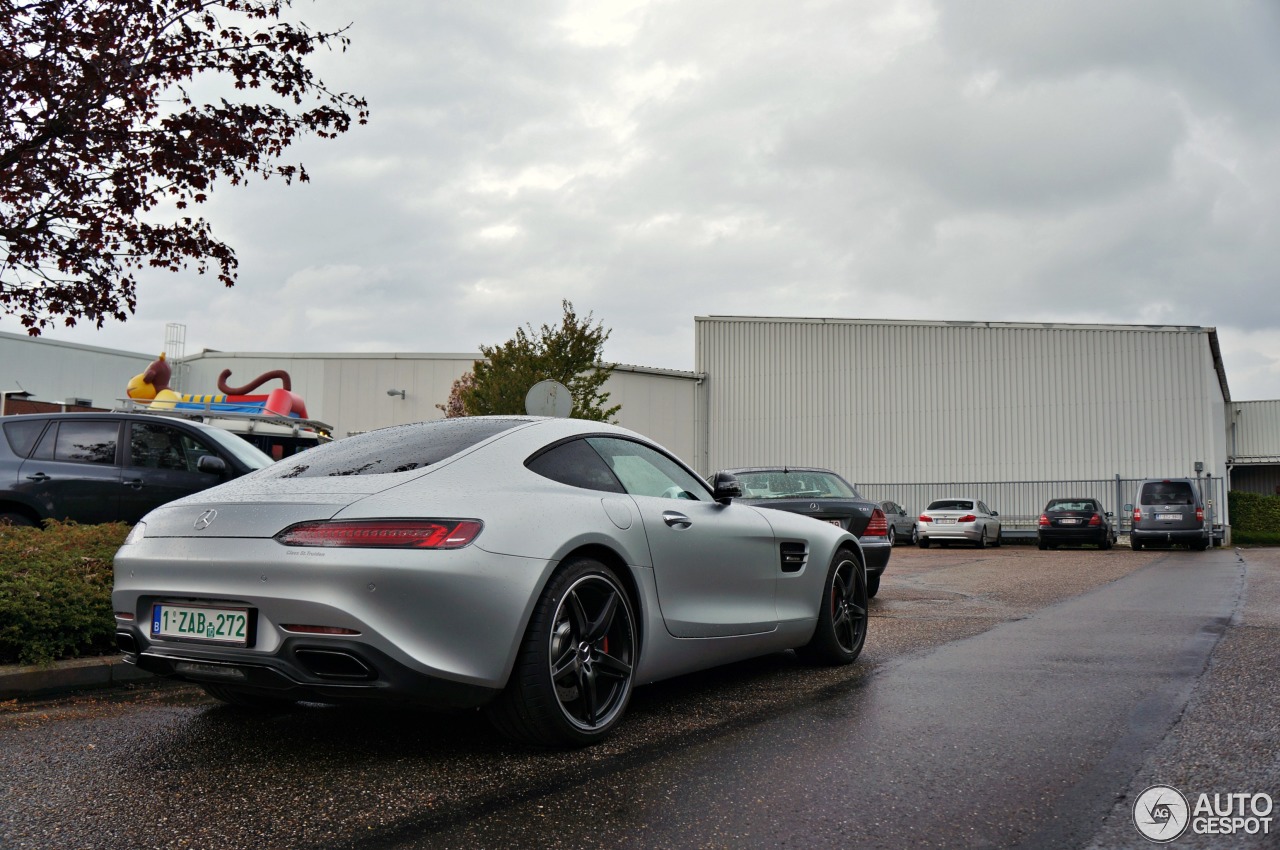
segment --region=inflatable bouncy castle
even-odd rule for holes
[[[224,369],[218,377],[217,387],[223,395],[202,395],[180,394],[170,389],[171,368],[167,362],[165,354],[161,353],[158,359],[149,364],[147,370],[131,379],[127,386],[127,397],[153,408],[181,410],[186,409],[227,413],[245,413],[307,419],[308,414],[303,399],[291,390],[291,380],[287,371],[275,370],[262,374],[245,386],[233,388],[227,384],[232,370]],[[272,379],[280,379],[283,386],[264,394],[251,394]]]

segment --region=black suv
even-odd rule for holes
[[[272,459],[230,432],[198,423],[145,414],[105,413],[59,413],[7,416],[0,419],[0,523],[35,526],[47,519],[65,519],[87,524],[116,521],[133,523],[157,506],[269,465]]]

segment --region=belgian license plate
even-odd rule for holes
[[[835,526],[842,528],[844,527],[842,521],[837,519],[828,519],[827,522]]]
[[[937,524],[947,525],[956,523],[956,520],[953,518],[941,518],[936,520]]]
[[[151,628],[151,637],[183,639],[245,647],[249,628],[249,618],[247,609],[239,609],[184,605],[156,604],[153,609]]]
[[[1168,513],[1166,514],[1159,514],[1156,516],[1157,520],[1166,521],[1179,521],[1183,518],[1181,514],[1176,514]]]
[[[1064,518],[1059,521],[1063,525],[1074,525],[1079,524],[1080,520],[1076,518]]]

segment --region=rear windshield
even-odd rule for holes
[[[1183,481],[1163,481],[1159,482],[1148,482],[1143,485],[1139,503],[1149,505],[1191,505],[1195,503],[1194,492],[1190,483]]]
[[[1098,509],[1096,503],[1091,500],[1058,500],[1050,503],[1045,512],[1096,512]]]
[[[774,471],[741,472],[734,475],[743,489],[744,497],[755,499],[808,498],[861,498],[856,490],[835,473],[822,471],[772,470]]]
[[[974,509],[974,504],[973,500],[953,499],[935,500],[929,504],[927,510],[959,510],[970,511]]]
[[[396,473],[424,468],[453,456],[495,435],[521,424],[523,420],[460,417],[391,427],[353,436],[313,448],[278,462],[271,467],[266,477],[299,478]]]

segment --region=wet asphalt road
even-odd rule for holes
[[[309,706],[270,716],[246,715],[215,704],[194,687],[166,686],[0,706],[0,848],[877,847],[1149,847],[1131,823],[1132,798],[1156,781],[1206,793],[1265,792],[1280,800],[1280,687],[1280,550],[1186,552],[1052,551],[1007,546],[993,551],[897,549],[877,600],[864,656],[852,668],[814,670],[783,654],[639,689],[619,734],[600,747],[570,753],[529,751],[501,741],[478,717]],[[1276,847],[1275,836],[1187,836],[1173,846]]]

